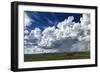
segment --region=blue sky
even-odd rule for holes
[[[44,12],[30,11],[24,11],[24,13],[26,13],[28,17],[32,19],[31,25],[29,26],[27,26],[28,31],[30,31],[37,27],[41,29],[42,30],[43,30],[49,26],[55,26],[60,22],[65,20],[63,19],[67,19],[69,16],[73,16],[74,18],[75,23],[76,22],[80,22],[80,17],[82,17],[82,14],[76,13],[64,13],[50,12]]]

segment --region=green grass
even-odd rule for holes
[[[90,57],[90,52],[75,52],[71,53],[60,53],[46,54],[24,54],[24,60],[25,62],[32,61],[42,61],[55,60],[64,60],[77,59],[89,59]]]

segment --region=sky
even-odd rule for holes
[[[79,22],[80,22],[80,17],[82,17],[82,14],[76,13],[64,13],[50,12],[39,12],[33,11],[35,12],[31,11],[27,11],[23,12],[28,15],[27,16],[31,19],[32,19],[31,25],[32,24],[31,26],[27,26],[27,28],[29,31],[35,28],[35,27],[39,27],[42,31],[43,30],[47,27],[50,26],[55,26],[60,22],[67,18],[69,17],[67,16],[74,16],[74,20],[72,21]]]
[[[24,11],[24,53],[27,54],[34,54],[49,53],[53,53],[57,52],[55,53],[68,52],[72,52],[89,51],[90,49],[90,14],[71,13],[65,13],[49,12],[44,12]]]

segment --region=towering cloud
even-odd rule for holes
[[[90,14],[82,14],[84,15],[80,18],[80,22],[73,22],[74,18],[73,16],[69,16],[68,18],[63,21],[58,23],[56,28],[55,26],[45,28],[42,32],[41,29],[37,28],[33,29],[30,33],[27,30],[25,30],[26,35],[27,34],[29,33],[29,35],[27,36],[25,36],[25,40],[26,38],[29,46],[29,43],[31,47],[29,49],[26,45],[25,53],[29,53],[33,54],[38,53],[45,53],[60,52],[72,52],[87,51],[90,49]],[[28,23],[28,19],[26,23],[27,25]]]

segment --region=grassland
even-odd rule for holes
[[[32,61],[47,61],[50,60],[48,61],[53,60],[64,60],[77,59],[89,59],[90,57],[90,52],[75,52],[71,53],[59,53],[45,54],[24,54],[24,60],[25,62]]]

